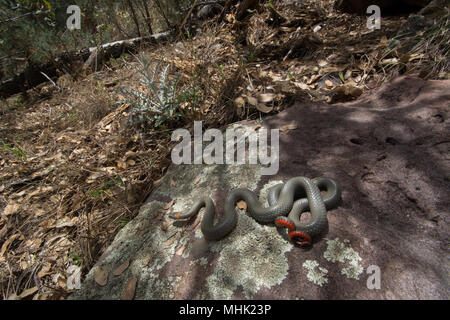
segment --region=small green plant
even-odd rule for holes
[[[145,122],[149,122],[158,128],[170,121],[175,120],[183,115],[180,108],[177,87],[179,76],[175,77],[171,82],[168,78],[170,63],[161,69],[161,62],[157,62],[152,73],[150,69],[151,62],[144,57],[136,57],[139,67],[132,67],[142,76],[140,82],[144,84],[146,90],[143,92],[132,90],[121,90],[120,93],[131,98],[117,102],[120,103],[129,103],[134,106],[130,114],[130,122],[133,124]]]
[[[8,106],[8,109],[11,110],[15,110],[20,108],[24,106],[26,104],[21,96],[17,96],[13,104]]]
[[[27,155],[26,151],[16,144],[12,147],[8,145],[3,141],[2,142],[2,146],[0,146],[0,150],[6,150],[13,154],[14,156],[23,162],[26,162],[27,160]]]
[[[293,73],[294,72],[289,71],[288,74],[289,77],[291,81],[295,82],[295,77]]]
[[[105,191],[101,189],[93,189],[95,190],[91,190],[87,193],[92,197],[95,198],[101,196]]]
[[[118,220],[119,225],[123,228],[130,220],[131,219],[126,218],[122,218]]]
[[[81,266],[82,262],[82,258],[76,253],[71,249],[69,254],[69,258],[72,260],[75,265],[80,266]]]
[[[73,112],[71,113],[65,113],[65,117],[69,119],[71,122],[75,122],[77,119],[79,115],[77,112]]]

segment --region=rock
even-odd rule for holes
[[[449,299],[450,269],[448,236],[450,232],[448,210],[450,206],[450,157],[448,96],[450,81],[425,81],[418,78],[401,77],[369,94],[364,94],[356,101],[332,105],[321,103],[299,103],[274,116],[268,117],[260,125],[271,130],[293,125],[292,129],[280,132],[280,169],[274,176],[261,176],[259,165],[172,165],[136,217],[125,226],[86,277],[80,290],[76,290],[70,299],[120,299],[129,279],[138,278],[134,299],[445,299]],[[229,191],[238,187],[246,187],[264,196],[271,185],[298,175],[311,177],[328,176],[336,180],[342,188],[342,204],[328,212],[328,231],[307,250],[295,247],[272,225],[262,225],[241,211],[236,228],[224,239],[214,242],[205,242],[200,231],[200,216],[187,223],[171,222],[165,232],[159,227],[169,220],[168,213],[158,214],[171,200],[177,200],[170,210],[186,212],[197,198],[209,193],[215,202],[218,214],[222,213],[224,200]],[[122,274],[110,277],[104,288],[95,283],[95,269],[113,270],[128,258],[131,264]],[[250,131],[257,127],[254,122],[244,122],[232,125]],[[144,234],[138,232],[146,221],[152,221]]]
[[[340,0],[335,3],[335,8],[344,12],[361,14],[366,15],[367,8],[371,5],[378,5],[381,10],[381,14],[402,13],[416,12],[428,4],[432,0]]]
[[[222,5],[218,4],[209,4],[204,6],[198,11],[197,15],[198,19],[202,20],[206,20],[211,18],[215,16],[216,15],[220,14],[223,8]]]

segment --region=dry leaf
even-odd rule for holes
[[[260,124],[255,125],[252,129],[252,130],[256,131],[262,127],[262,125]]]
[[[4,216],[8,216],[17,213],[19,211],[20,207],[18,204],[11,202],[13,203],[9,203],[4,209],[3,214]]]
[[[18,297],[22,299],[30,295],[36,293],[34,292],[38,291],[38,289],[35,285],[35,287],[30,288],[23,291]]]
[[[170,179],[169,183],[171,187],[175,187],[176,185],[174,180],[172,179]]]
[[[241,200],[237,202],[237,205],[239,209],[243,209],[245,210],[247,209],[247,205],[245,201]]]
[[[126,169],[127,167],[127,163],[122,161],[116,161],[117,163],[117,167],[122,169]]]
[[[135,277],[133,277],[128,280],[128,281],[122,294],[122,300],[133,300],[135,293],[137,278]]]
[[[174,242],[175,240],[175,238],[172,238],[164,242],[164,245],[167,247],[171,246]]]
[[[279,129],[282,133],[283,132],[290,130],[294,130],[297,129],[297,125],[296,124],[293,124],[289,125],[284,125]]]
[[[258,101],[262,103],[268,103],[273,101],[276,96],[275,94],[271,93],[263,93],[265,94],[260,94],[256,97],[258,97]]]
[[[234,100],[234,104],[236,108],[243,108],[245,105],[245,101],[243,97],[241,96],[239,97]]]
[[[51,265],[49,264],[45,264],[38,273],[38,277],[42,279],[45,276],[51,273],[50,271]]]
[[[247,98],[248,103],[256,107],[258,104],[258,100],[255,98],[251,96],[247,96],[246,98]]]
[[[143,265],[146,266],[152,261],[154,255],[153,254],[149,254],[144,260]]]
[[[65,217],[63,218],[58,220],[56,223],[55,227],[57,228],[70,227],[75,225],[75,224],[69,217]]]
[[[176,251],[176,255],[180,255],[180,257],[183,253],[186,247],[186,245],[183,245]]]
[[[354,86],[349,86],[348,90],[349,94],[356,98],[360,96],[361,94],[362,96],[363,91],[362,89]]]
[[[171,221],[164,221],[166,222],[162,223],[161,228],[161,230],[166,231],[167,231],[169,227],[172,223]]]
[[[113,271],[113,275],[117,276],[121,274],[128,268],[130,263],[130,259],[128,259]]]
[[[108,280],[108,272],[105,268],[101,267],[99,267],[95,270],[94,275],[94,279],[97,284],[101,286],[105,286],[107,284]]]
[[[328,80],[326,80],[325,83],[326,86],[330,88],[331,87],[333,87],[333,85],[332,81]]]
[[[193,183],[195,185],[197,185],[201,179],[201,177],[199,177],[195,179]]]
[[[18,233],[17,233],[13,235],[7,240],[3,243],[0,253],[0,257],[4,257],[3,256],[7,249],[10,244],[11,243],[17,238],[21,235]]]
[[[166,210],[167,210],[173,206],[174,202],[174,200],[171,201],[164,206],[163,209]]]
[[[273,109],[273,107],[269,107],[264,105],[260,103],[256,105],[256,109],[264,113],[268,113],[272,111]]]

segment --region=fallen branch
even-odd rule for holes
[[[195,0],[194,3],[185,17],[182,22],[180,26],[179,25],[178,36],[178,40],[181,37],[183,28],[188,19],[192,13],[192,12],[198,1],[199,0]]]

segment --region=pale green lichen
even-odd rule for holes
[[[160,300],[167,299],[173,299],[175,296],[174,288],[179,284],[182,278],[181,276],[174,277],[160,278],[158,274],[151,274],[146,278],[147,280],[143,299],[149,300],[150,299],[156,299]]]
[[[326,276],[328,272],[328,270],[322,267],[320,267],[318,262],[314,260],[306,260],[303,264],[302,266],[308,270],[307,277],[307,279],[317,285],[321,286],[329,281]]]
[[[211,299],[230,299],[240,285],[246,298],[250,298],[263,287],[270,288],[281,283],[286,278],[289,266],[285,253],[289,251],[293,248],[292,244],[287,242],[275,232],[273,227],[261,225],[241,211],[236,228],[231,232],[229,236],[211,245],[211,251],[220,253],[215,270],[207,279],[205,289]]]
[[[260,194],[259,199],[261,203],[262,204],[267,207],[268,205],[268,190],[272,187],[278,184],[279,184],[284,182],[280,180],[275,180],[277,181],[271,181],[263,186],[264,187],[260,190]]]
[[[361,258],[358,252],[349,246],[351,245],[346,246],[346,244],[349,244],[349,240],[346,239],[342,242],[340,242],[338,237],[333,240],[327,240],[327,248],[324,254],[324,258],[332,262],[337,262],[347,264],[341,271],[341,274],[345,275],[348,278],[359,280],[359,275],[363,272],[363,268],[360,264]]]

